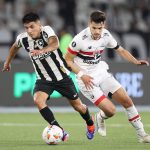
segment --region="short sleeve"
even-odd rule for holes
[[[71,42],[70,43],[68,49],[69,52],[75,55],[77,55],[79,53],[80,49],[80,41],[79,43],[80,40],[78,36],[75,36]]]
[[[22,47],[21,40],[21,34],[19,34],[16,39],[16,42],[15,42],[18,48]]]
[[[45,33],[46,32],[48,36],[48,38],[52,36],[56,36],[56,35],[53,29],[49,26],[45,26],[44,29]]]
[[[107,34],[109,35],[106,35],[107,37],[106,36],[107,42],[106,48],[115,48],[117,46],[117,42],[112,35],[108,32]]]

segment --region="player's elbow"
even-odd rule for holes
[[[66,54],[65,57],[64,57],[68,66],[71,66],[72,62],[73,64],[73,60],[71,60]]]
[[[120,46],[116,51],[120,54],[122,54],[126,53],[126,50],[124,48]]]
[[[66,58],[66,62],[69,67],[71,67],[73,62],[71,60],[67,60]]]

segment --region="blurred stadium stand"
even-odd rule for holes
[[[60,38],[63,31],[69,33],[73,36],[87,26],[88,18],[89,15],[92,10],[98,9],[106,12],[107,16],[107,28],[113,32],[117,40],[125,46],[124,42],[124,36],[118,37],[118,35],[122,34],[131,33],[135,33],[141,36],[144,41],[146,40],[146,44],[144,46],[146,47],[146,54],[147,58],[150,58],[150,47],[149,43],[150,39],[149,40],[150,30],[150,0],[1,0],[0,3],[0,55],[0,59],[5,60],[9,47],[15,39],[17,34],[24,30],[21,21],[22,16],[26,13],[32,11],[36,12],[40,15],[43,25],[51,25]],[[23,59],[28,59],[28,54],[23,50],[19,52],[16,58]],[[136,47],[131,47],[134,48],[130,50],[135,56],[140,57],[146,56],[144,54],[140,55],[145,52],[137,52]],[[111,59],[114,54],[110,51],[108,55]]]
[[[107,27],[112,33],[118,42],[120,44],[132,53],[135,57],[140,58],[146,59],[150,61],[150,0],[0,0],[0,60],[5,60],[10,46],[14,41],[19,33],[23,31],[23,26],[21,20],[24,14],[28,12],[34,12],[38,13],[41,19],[43,25],[50,25],[54,29],[56,33],[59,37],[61,49],[64,55],[68,44],[75,34],[87,27],[89,14],[94,10],[101,10],[106,12],[107,18]],[[118,75],[121,83],[126,85],[127,91],[129,91],[130,96],[134,99],[135,104],[142,106],[149,106],[149,90],[147,82],[149,79],[149,69],[145,68],[140,68],[124,63],[122,59],[111,49],[106,51],[103,57],[108,61],[116,61],[112,64],[111,62],[110,64],[113,71],[114,75]],[[15,76],[21,73],[25,73],[28,77],[33,78],[33,69],[31,65],[26,66],[29,58],[27,52],[22,49],[18,53],[14,62],[17,65],[14,65],[11,74],[5,73],[1,74],[1,82],[0,87],[2,100],[0,106],[32,106],[34,105],[31,97],[31,93],[30,89],[24,92],[23,96],[17,99],[14,94],[15,90],[16,81],[19,82],[18,77],[15,81]],[[66,106],[66,99],[58,98],[59,104],[55,103],[55,101],[51,101],[52,106]],[[139,97],[135,97],[135,95],[138,96],[137,93],[141,94],[141,90],[143,94]],[[5,108],[0,108],[1,111],[9,111]],[[5,84],[5,81],[9,79],[9,84]],[[90,106],[90,102],[85,100],[85,104],[86,102]],[[24,79],[25,76],[20,76]],[[9,90],[8,94],[5,93]],[[123,62],[118,64],[117,62]],[[2,68],[2,62],[0,68]],[[20,83],[26,83],[25,81]],[[27,87],[29,88],[33,86]]]

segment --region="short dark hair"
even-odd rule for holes
[[[25,15],[24,16],[22,19],[22,22],[23,24],[37,21],[38,20],[40,20],[40,16],[39,18],[38,14],[31,12],[29,13],[28,13]]]
[[[90,16],[90,20],[92,23],[92,21],[96,23],[100,23],[105,21],[106,19],[105,13],[101,11],[97,10],[95,11],[93,11]]]

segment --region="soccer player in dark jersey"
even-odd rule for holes
[[[49,98],[49,94],[50,96],[55,89],[57,91],[67,98],[75,110],[79,112],[82,117],[86,122],[87,126],[87,130],[86,135],[88,139],[92,139],[94,136],[94,129],[95,131],[94,123],[89,113],[87,106],[83,104],[79,98],[73,82],[69,75],[70,72],[59,48],[59,43],[58,39],[53,30],[50,26],[42,26],[40,20],[39,16],[35,13],[28,13],[23,17],[22,21],[26,31],[18,35],[16,40],[10,49],[8,56],[5,62],[3,67],[3,71],[9,71],[11,68],[11,63],[18,50],[22,47],[28,52],[36,73],[37,78],[33,94],[34,101],[40,112],[43,118],[51,125],[56,125],[62,128],[56,120],[52,112],[47,105],[46,102]],[[63,130],[64,134],[62,141],[68,140],[69,134]]]

